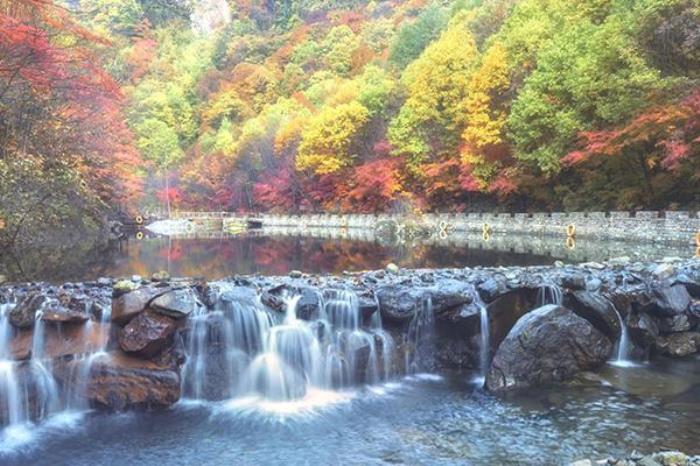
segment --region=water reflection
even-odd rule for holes
[[[479,234],[460,234],[438,235],[411,243],[375,237],[373,230],[329,228],[281,228],[277,227],[238,236],[223,236],[219,233],[210,235],[186,237],[136,237],[97,245],[86,242],[77,248],[56,248],[8,253],[0,257],[0,273],[18,281],[38,280],[65,281],[92,280],[100,276],[129,276],[135,274],[146,276],[163,269],[175,276],[196,276],[212,279],[237,274],[284,274],[296,269],[312,273],[336,273],[381,268],[390,262],[412,268],[483,266],[536,265],[550,264],[557,260],[568,262],[598,261],[625,255],[635,259],[646,260],[674,255],[683,257],[691,255],[685,245],[607,241],[577,240],[573,246],[563,238],[543,236],[492,235],[486,240]]]
[[[334,273],[381,268],[391,261],[405,267],[461,267],[469,265],[532,265],[552,262],[545,256],[425,244],[413,246],[388,246],[373,242],[345,239],[329,239],[293,236],[289,237],[247,235],[235,237],[205,238],[181,238],[153,237],[140,240],[132,238],[83,252],[68,251],[35,257],[30,252],[6,258],[4,266],[11,280],[73,281],[94,279],[101,276],[129,276],[135,274],[146,276],[163,269],[175,276],[190,276],[214,279],[236,274],[257,274],[272,275],[285,274],[294,269],[317,273]]]

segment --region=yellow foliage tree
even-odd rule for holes
[[[296,168],[301,171],[310,169],[317,174],[324,174],[333,173],[352,164],[354,155],[350,153],[353,141],[369,119],[369,111],[359,103],[355,101],[349,103],[325,109],[311,119],[307,127],[302,134],[302,139],[296,161]]]
[[[205,127],[217,127],[224,118],[228,118],[234,121],[241,119],[246,115],[247,111],[245,103],[239,97],[234,89],[227,88],[216,93],[206,104],[201,113],[201,118],[202,122]]]
[[[455,16],[439,39],[426,48],[420,57],[407,67],[402,77],[402,82],[406,88],[407,98],[397,117],[390,125],[389,136],[396,153],[409,155],[409,166],[414,169],[427,158],[431,150],[454,150],[465,122],[465,115],[463,104],[469,90],[470,79],[478,53],[476,45],[469,28],[472,17],[471,13],[463,12]],[[425,134],[432,134],[432,139],[440,141],[441,148],[432,147]]]
[[[507,90],[510,84],[506,51],[501,43],[495,42],[486,52],[483,56],[479,67],[470,79],[468,94],[464,102],[466,121],[466,126],[462,134],[461,158],[463,163],[480,184],[482,189],[486,186],[486,182],[495,172],[498,165],[496,161],[488,161],[486,151],[504,142],[503,133],[507,116],[506,110],[494,104],[494,98],[500,95]]]

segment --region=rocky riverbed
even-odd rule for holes
[[[635,452],[624,458],[609,458],[598,460],[583,459],[572,463],[568,466],[592,466],[596,465],[615,466],[696,466],[700,465],[700,456],[690,456],[678,451],[665,451],[647,455]]]
[[[179,400],[188,388],[183,371],[192,369],[195,346],[197,358],[206,358],[207,383],[196,393],[208,399],[228,398],[234,375],[227,369],[230,332],[249,327],[227,326],[221,315],[235,316],[251,305],[272,320],[283,319],[293,301],[295,318],[312,323],[314,338],[322,341],[326,314],[345,307],[327,304],[346,302],[356,310],[352,329],[372,328],[370,339],[336,341],[342,353],[333,361],[352,368],[353,383],[373,382],[380,371],[385,378],[413,371],[482,369],[487,391],[502,393],[543,385],[571,382],[617,358],[641,361],[658,357],[685,358],[700,351],[700,261],[669,258],[655,263],[632,263],[623,258],[602,263],[532,267],[402,270],[395,268],[334,276],[309,275],[296,271],[281,277],[241,276],[214,282],[157,274],[150,278],[102,279],[92,282],[52,285],[40,283],[6,284],[0,287],[0,298],[5,318],[3,359],[13,364],[11,376],[26,392],[25,408],[31,418],[40,418],[48,408],[45,390],[56,390],[61,403],[76,403],[109,410],[166,408]],[[7,421],[12,418],[11,396],[0,392],[0,416]],[[255,338],[242,332],[236,336],[246,341],[248,353],[257,352]],[[337,373],[330,371],[331,384],[341,383]],[[37,379],[37,367],[51,376]]]

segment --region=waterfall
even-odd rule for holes
[[[610,301],[618,319],[621,331],[620,338],[618,342],[618,345],[616,357],[612,364],[619,367],[632,367],[636,364],[630,360],[632,348],[632,344],[629,336],[627,327],[623,317],[615,305]]]
[[[14,307],[12,303],[0,305],[0,407],[5,413],[6,427],[16,428],[34,419],[41,419],[57,411],[60,407],[60,401],[58,387],[51,371],[50,362],[42,360],[44,352],[44,343],[43,306],[36,314],[34,339],[32,343],[32,355],[28,363],[14,361],[11,349],[11,342],[14,332],[9,321],[9,314]],[[29,397],[36,399],[34,405],[30,406]]]
[[[53,304],[53,300],[47,299],[42,305],[40,309],[36,312],[32,344],[32,350],[30,362],[32,373],[33,384],[37,392],[36,411],[36,418],[41,419],[60,410],[60,398],[57,384],[52,371],[52,364],[51,360],[45,358],[45,324],[43,318],[44,310],[51,304]]]
[[[435,320],[431,297],[428,296],[422,300],[421,304],[415,312],[409,325],[406,337],[407,349],[405,353],[405,370],[407,374],[415,373],[421,370],[425,370],[430,364],[430,359],[434,353]]]
[[[561,289],[558,285],[551,283],[543,283],[539,288],[537,298],[537,307],[539,307],[550,304],[561,305],[563,300],[563,294]]]
[[[54,297],[45,300],[34,315],[34,324],[31,338],[31,351],[29,360],[16,361],[12,352],[12,340],[18,333],[10,323],[10,313],[15,306],[14,302],[0,304],[0,419],[3,419],[3,437],[23,442],[31,439],[32,435],[28,428],[35,422],[57,414],[75,410],[83,411],[88,409],[87,389],[92,366],[97,359],[107,357],[106,349],[110,317],[110,309],[107,305],[101,314],[98,325],[92,318],[82,326],[82,341],[86,342],[84,354],[75,355],[72,361],[59,361],[54,368],[53,354],[55,346],[63,343],[61,324],[45,322],[44,315],[60,304]],[[64,375],[58,380],[54,372]],[[92,303],[86,302],[86,312]]]
[[[21,394],[22,389],[16,369],[16,363],[12,360],[12,356],[10,348],[10,342],[13,332],[9,320],[9,314],[15,304],[7,303],[5,304],[0,304],[0,409],[4,409],[9,425],[15,425],[19,424],[25,420],[27,416],[24,400]]]
[[[480,317],[480,366],[481,376],[485,379],[487,373],[489,369],[490,357],[490,331],[489,318],[487,308],[483,303],[479,303]]]
[[[323,295],[316,294],[318,313],[307,320],[300,318],[298,310],[301,295],[287,289],[280,297],[284,302],[284,315],[268,309],[260,302],[260,296],[250,289],[221,283],[217,285],[221,291],[213,310],[200,309],[189,318],[190,331],[186,332],[186,362],[182,370],[183,397],[196,400],[255,399],[277,402],[298,400],[321,390],[337,390],[364,383],[372,384],[387,380],[392,374],[392,364],[395,345],[390,335],[382,329],[380,319],[373,315],[364,323],[357,294],[347,290],[326,290]]]
[[[84,325],[82,330],[83,338],[87,341],[92,343],[96,341],[96,346],[91,344],[88,348],[88,352],[79,356],[73,366],[69,385],[67,389],[67,404],[70,409],[81,410],[89,409],[87,393],[93,366],[96,361],[109,358],[106,348],[109,338],[109,326],[111,319],[111,306],[102,309],[99,320],[97,322],[97,328],[95,328],[96,323],[91,319],[87,320]],[[87,301],[85,304],[85,311],[89,312]]]

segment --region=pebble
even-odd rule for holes
[[[631,260],[629,256],[618,256],[620,257],[615,257],[608,260],[608,263],[614,265],[624,265],[628,264]]]
[[[606,269],[604,268],[606,267],[602,264],[597,262],[587,262],[580,264],[580,267],[585,268],[600,270]]]
[[[289,272],[290,279],[291,278],[302,278],[303,273],[301,271],[297,270],[293,270]]]
[[[169,280],[170,279],[170,275],[167,271],[161,270],[162,271],[155,272],[151,277],[152,281],[160,282]]]
[[[669,278],[675,273],[675,269],[673,265],[669,263],[662,263],[655,267],[652,273],[657,279],[661,280]]]
[[[393,263],[389,263],[386,267],[386,271],[393,274],[398,274],[399,272],[399,266]]]

